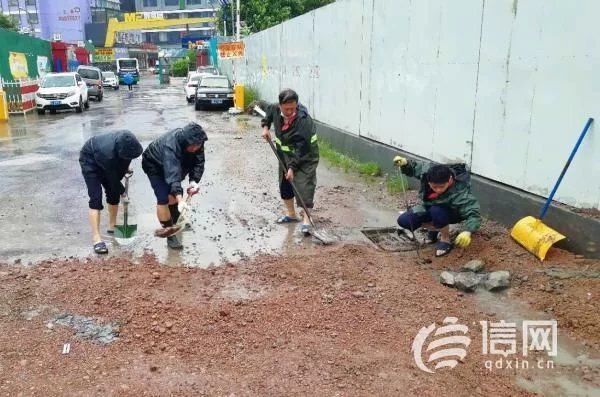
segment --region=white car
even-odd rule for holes
[[[114,89],[114,90],[118,90],[119,88],[119,82],[117,77],[114,72],[110,71],[104,71],[106,72],[102,72],[102,83],[104,87],[110,87]]]
[[[81,113],[85,107],[85,109],[89,108],[88,87],[79,74],[72,72],[67,73],[50,73],[45,76],[40,83],[40,87],[36,93],[35,100],[38,114],[44,114],[47,109],[53,114],[60,110],[64,110],[75,109],[77,113]]]
[[[184,88],[187,102],[190,103],[194,102],[197,88],[202,76],[196,73],[192,72],[193,74],[190,75],[186,80]]]

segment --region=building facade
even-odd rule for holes
[[[10,17],[19,27],[19,31],[22,33],[29,34],[36,37],[40,37],[41,35],[40,13],[38,5],[39,0],[0,0],[0,12]]]
[[[93,22],[98,23],[106,23],[109,18],[122,18],[121,0],[0,0],[0,11],[11,18],[19,25],[21,33],[29,34],[47,40],[54,40],[58,38],[63,41],[73,43],[85,41],[85,24]]]
[[[115,18],[119,19],[122,18],[123,12],[121,8],[121,0],[88,0],[90,4],[91,15],[91,19],[92,23],[107,23],[110,18]]]
[[[165,19],[216,17],[221,3],[217,0],[135,0],[136,11],[140,13],[145,13],[160,12]],[[189,41],[204,40],[208,39],[216,34],[215,22],[205,22],[200,24],[159,29],[146,29],[141,31],[144,36],[144,41],[158,45],[162,48],[180,48]]]

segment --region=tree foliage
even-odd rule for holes
[[[269,28],[290,19],[311,11],[315,9],[334,2],[336,0],[245,0],[241,1],[240,19],[245,22],[247,30],[252,33],[258,32]],[[223,34],[223,21],[227,22],[227,31],[228,35],[232,35],[232,29],[235,24],[232,20],[231,11],[231,4],[221,8],[218,14],[219,21],[218,26],[220,34]]]
[[[187,76],[189,68],[189,58],[186,57],[184,58],[179,59],[172,64],[172,75],[175,77],[183,77]]]
[[[7,30],[16,31],[18,30],[18,26],[13,19],[8,16],[1,13],[0,14],[0,28],[2,28]]]

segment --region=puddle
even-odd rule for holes
[[[5,160],[0,161],[0,167],[26,166],[27,165],[36,164],[42,162],[54,162],[59,160],[58,158],[50,155],[38,154],[32,153],[34,154],[29,154],[18,157],[13,159]]]
[[[96,319],[76,315],[66,314],[62,314],[54,319],[54,321],[49,323],[47,326],[52,327],[50,324],[56,324],[70,327],[75,329],[77,337],[93,340],[104,344],[108,344],[118,339],[119,331],[119,325],[116,323],[110,323],[103,325],[99,324]]]
[[[530,361],[529,368],[514,368],[509,370],[516,375],[516,381],[518,385],[528,391],[546,396],[600,396],[600,389],[594,386],[591,381],[600,382],[600,356],[599,352],[591,352],[589,348],[562,333],[558,322],[557,356],[548,356],[544,353],[540,355],[530,353],[530,357],[523,357],[522,339],[517,341],[517,355],[508,357],[504,360],[517,359],[522,364],[523,360]],[[517,335],[521,334],[524,321],[553,320],[547,314],[532,310],[524,304],[510,298],[507,293],[491,293],[487,291],[479,291],[474,296],[477,305],[484,312],[489,314],[495,313],[494,322],[504,321],[516,324]],[[494,355],[487,359],[495,362],[504,356]],[[544,367],[549,361],[553,361],[553,368]],[[542,368],[538,368],[539,360],[543,360]],[[492,369],[496,371],[508,370],[508,369]]]
[[[20,126],[13,126],[6,122],[0,122],[0,142],[14,140],[22,138],[27,136],[27,128]]]

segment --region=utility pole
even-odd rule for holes
[[[224,27],[224,35],[226,38],[227,34],[227,25],[225,20],[223,21]]]
[[[237,0],[237,6],[236,25],[236,41],[240,42],[240,0]]]
[[[232,37],[235,36],[235,24],[234,11],[234,7],[233,3],[234,2],[230,3],[231,15],[231,21],[232,27],[231,25],[232,31]]]

